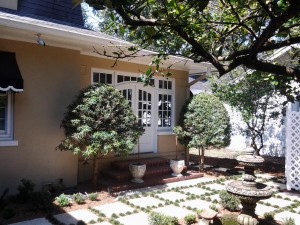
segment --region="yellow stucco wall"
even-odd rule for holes
[[[62,152],[55,149],[64,136],[63,129],[59,127],[66,109],[80,89],[91,84],[91,71],[94,68],[135,73],[146,70],[147,66],[119,61],[116,67],[112,68],[114,61],[107,59],[85,55],[81,55],[79,51],[65,49],[48,46],[44,47],[34,44],[0,39],[0,51],[15,52],[17,60],[24,82],[24,92],[15,94],[14,131],[15,140],[20,141],[17,147],[0,147],[0,192],[5,188],[10,188],[10,194],[14,194],[21,178],[31,179],[35,184],[37,189],[45,182],[57,183],[59,179],[63,179],[64,185],[69,186],[74,185],[79,181],[83,181],[89,179],[91,175],[91,163],[85,164],[70,152]],[[175,81],[176,114],[175,123],[177,122],[180,110],[186,99],[186,90],[188,79],[187,72],[172,70]],[[175,140],[174,135],[158,135],[157,142],[158,153],[154,154],[145,154],[141,157],[160,156],[170,158],[175,158]],[[111,161],[116,160],[135,158],[136,156],[130,155],[125,158],[109,156],[104,159],[100,160],[99,166],[100,170],[108,168]],[[182,150],[182,146],[177,149]]]
[[[78,166],[77,159],[71,152],[62,152],[55,149],[63,137],[63,129],[60,128],[60,123],[67,106],[71,101],[79,89],[80,85],[80,58],[79,52],[46,46],[44,47],[34,44],[0,39],[0,51],[15,52],[18,65],[24,81],[24,92],[15,94],[14,129],[15,140],[20,141],[17,147],[0,147],[0,191],[5,188],[9,188],[12,195],[15,191],[20,179],[24,178],[32,180],[36,185],[36,190],[45,182],[57,183],[58,179],[63,179],[64,185],[69,186],[77,184],[77,170]]]

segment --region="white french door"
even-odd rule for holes
[[[116,86],[116,87],[123,95],[127,100],[130,106],[132,107],[133,111],[137,117],[139,125],[142,125],[145,130],[144,134],[140,137],[139,141],[140,149],[140,153],[146,153],[155,151],[156,147],[156,140],[154,131],[156,130],[157,122],[155,125],[155,118],[154,101],[153,88],[149,87],[145,87],[141,84],[135,83],[128,83],[127,84],[123,84]],[[132,152],[137,154],[138,150],[136,145]]]

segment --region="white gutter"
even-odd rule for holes
[[[28,17],[22,17],[18,15],[11,14],[4,12],[0,12],[0,25],[10,28],[32,32],[34,34],[39,33],[44,36],[51,35],[63,39],[67,39],[80,42],[83,45],[89,45],[94,46],[101,45],[105,47],[104,45],[128,46],[132,46],[133,44],[127,41],[115,38],[105,34],[103,36],[99,35],[93,35],[97,32],[74,27],[41,20]],[[168,61],[165,63],[171,65],[177,63],[178,66],[175,65],[174,68],[178,67],[185,70],[191,70],[191,67],[194,67],[193,70],[198,70],[202,73],[205,68],[214,68],[210,63],[195,63],[191,60],[176,56],[170,56]],[[145,50],[141,50],[138,54],[138,56],[143,55],[148,55],[150,56],[156,53],[153,51]],[[142,60],[138,63],[145,64],[150,64],[146,60]]]

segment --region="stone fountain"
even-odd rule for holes
[[[258,218],[255,212],[256,205],[259,200],[266,199],[270,198],[272,196],[272,192],[271,188],[264,184],[255,182],[256,178],[254,171],[257,166],[258,165],[264,162],[264,160],[261,156],[249,155],[241,155],[236,158],[240,165],[244,166],[244,173],[242,181],[234,181],[230,183],[226,186],[227,192],[231,193],[240,199],[242,206],[242,210],[238,217],[238,223],[242,225],[256,225],[259,223]]]

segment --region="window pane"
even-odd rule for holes
[[[0,95],[0,129],[1,131],[5,131],[6,129],[6,120],[7,114],[6,116],[7,112],[7,97],[6,93],[5,95],[1,94],[3,95]]]
[[[159,80],[159,89],[162,89],[163,87],[163,83],[162,85],[163,81],[161,80]]]
[[[143,91],[139,90],[139,99],[138,97],[139,101],[142,101],[142,92]]]
[[[5,131],[6,130],[5,127],[5,120],[1,119],[0,120],[0,131]]]
[[[95,83],[99,83],[99,73],[93,73],[93,82]]]
[[[112,84],[112,74],[107,74],[107,84]]]
[[[119,83],[123,82],[123,78],[125,78],[121,75],[118,75],[117,78],[117,83]]]
[[[168,89],[168,85],[167,81],[163,81],[164,83],[164,89]]]
[[[128,100],[132,100],[132,89],[128,89]]]
[[[152,112],[148,111],[146,117],[147,118],[146,121],[147,126],[150,127],[151,125],[151,113]]]
[[[138,123],[141,127],[142,125],[142,119],[138,119]]]
[[[123,90],[123,94],[124,98],[128,100],[127,97],[127,90]]]
[[[172,90],[172,82],[170,81],[168,81],[168,89],[171,90]]]
[[[129,76],[125,76],[125,81],[130,81],[130,77]]]
[[[105,84],[105,80],[106,74],[102,73],[100,73],[100,83],[101,83]]]
[[[137,78],[135,77],[131,77],[131,81],[137,81]]]
[[[6,111],[5,108],[6,107],[0,107],[0,119],[4,119],[5,117],[6,112],[4,111]]]
[[[150,86],[154,86],[153,87],[155,86],[155,81],[156,80],[152,79],[150,81]]]

